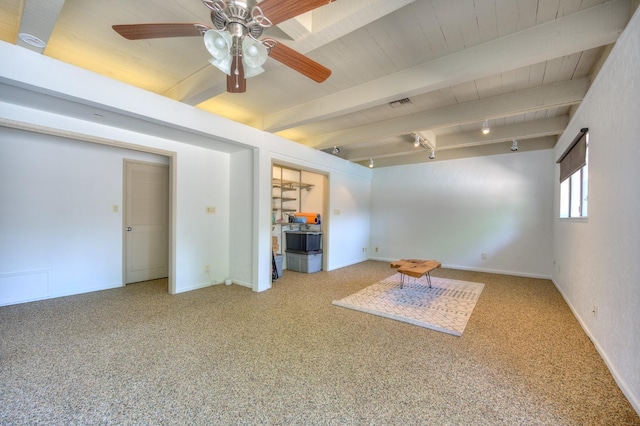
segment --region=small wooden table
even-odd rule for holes
[[[426,274],[429,287],[431,287],[430,271],[441,267],[441,263],[437,261],[433,260],[404,259],[398,260],[400,261],[391,262],[391,268],[397,268],[401,276],[401,288],[403,288],[405,274],[406,275],[416,278],[420,278]]]

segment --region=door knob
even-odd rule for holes
[[[127,226],[126,231],[132,231],[132,227],[128,227]]]

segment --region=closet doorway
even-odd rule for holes
[[[271,234],[275,268],[284,271],[288,269],[298,272],[306,272],[311,273],[326,269],[326,256],[325,251],[328,227],[325,222],[327,201],[328,177],[323,174],[307,170],[299,169],[293,166],[274,163],[272,169],[272,230]],[[319,242],[320,246],[308,247],[288,247],[287,240],[287,233],[306,233],[302,236],[290,235],[289,242],[301,237],[308,237]],[[304,217],[304,223],[299,222]],[[305,235],[308,233],[316,235]]]

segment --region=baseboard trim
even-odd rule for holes
[[[551,280],[552,276],[551,275],[539,274],[525,272],[494,269],[485,268],[469,267],[459,265],[449,264],[442,264],[442,268],[446,268],[460,270],[475,272],[479,272],[496,274],[505,275],[517,276],[530,278],[547,279]],[[373,257],[368,260],[391,262],[398,260],[397,258],[390,259],[386,258]]]
[[[586,323],[579,314],[561,288],[552,277],[551,280],[555,287],[558,291],[585,333],[591,341],[595,348],[607,367],[618,386],[639,416],[640,414],[640,402],[630,390],[625,381],[614,367],[606,353],[594,337]]]

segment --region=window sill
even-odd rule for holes
[[[562,217],[557,218],[561,221],[571,222],[586,223],[588,222],[588,217],[566,217],[568,218]]]

